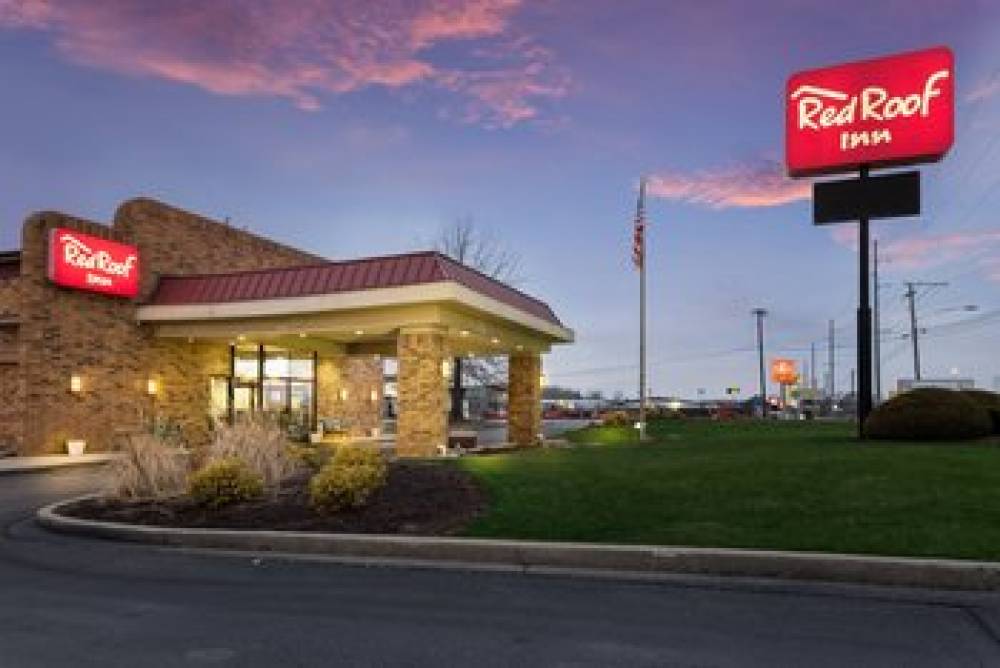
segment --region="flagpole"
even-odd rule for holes
[[[640,283],[640,352],[639,389],[639,440],[643,442],[646,438],[646,395],[647,391],[646,376],[646,285],[645,238],[645,216],[644,205],[646,182],[645,175],[640,179],[639,208],[638,215],[642,225],[642,245],[640,253],[639,273]]]

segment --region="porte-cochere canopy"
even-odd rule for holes
[[[447,374],[441,373],[450,358],[458,356],[509,356],[508,419],[509,439],[525,445],[537,439],[540,431],[541,395],[541,355],[550,351],[552,345],[573,342],[574,335],[545,303],[433,251],[237,273],[160,277],[150,298],[138,308],[137,316],[158,338],[223,343],[250,342],[293,349],[304,347],[347,359],[381,355],[399,358],[397,450],[405,454],[431,454],[447,440]]]

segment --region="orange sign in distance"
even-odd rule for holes
[[[799,377],[796,368],[796,364],[794,360],[783,358],[774,358],[771,363],[771,375],[772,381],[782,385],[788,385],[796,383]]]

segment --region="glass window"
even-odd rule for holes
[[[234,362],[235,374],[236,378],[241,382],[256,382],[258,379],[258,348],[255,346],[240,346],[236,348],[236,354]]]
[[[210,390],[210,411],[213,417],[224,418],[229,416],[229,383],[232,383],[232,414],[238,417],[259,412],[264,412],[281,417],[284,424],[306,430],[310,428],[314,411],[315,395],[313,385],[315,374],[313,353],[309,351],[297,351],[271,346],[263,347],[263,360],[260,359],[261,347],[247,344],[235,347],[233,360],[234,378],[221,377],[212,379]],[[263,378],[260,377],[261,361],[263,362]]]
[[[264,380],[263,395],[263,410],[266,412],[280,414],[286,411],[288,403],[288,391],[287,382],[283,379],[273,379],[269,378]]]
[[[212,377],[210,380],[210,416],[216,420],[224,420],[228,419],[229,385],[229,381],[228,377]]]
[[[296,356],[290,359],[289,364],[289,376],[298,379],[312,379],[314,371],[313,368],[313,359],[311,355],[308,356]]]
[[[265,347],[265,360],[264,369],[265,377],[276,377],[281,378],[289,376],[289,355],[287,351],[271,347]]]

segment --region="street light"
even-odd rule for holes
[[[766,391],[766,382],[763,343],[764,329],[763,322],[768,310],[761,308],[754,308],[751,313],[756,317],[757,325],[757,336],[759,359],[759,377],[761,401],[761,413],[763,418],[767,418],[768,409]]]

